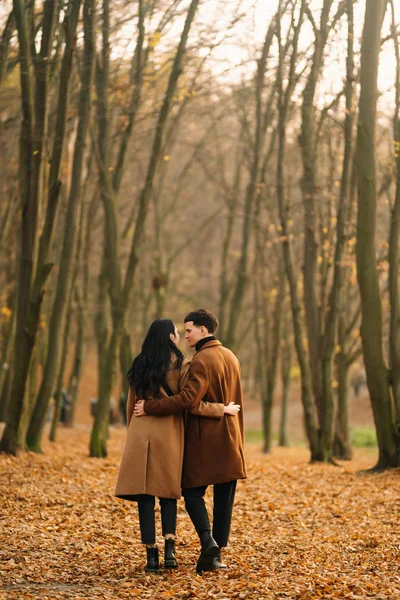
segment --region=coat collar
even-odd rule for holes
[[[196,353],[195,351],[195,356],[199,351],[200,353],[203,349],[208,348],[222,346],[221,342],[218,340],[212,340],[208,342],[206,342]]]

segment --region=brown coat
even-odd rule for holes
[[[145,412],[150,415],[164,416],[179,413],[184,409],[189,409],[192,414],[188,414],[185,431],[185,448],[182,481],[182,487],[187,488],[220,483],[246,478],[243,442],[243,403],[239,361],[233,353],[216,340],[212,340],[203,345],[192,359],[187,380],[181,392],[174,396],[151,400],[145,403]],[[210,404],[227,404],[234,402],[242,407],[238,415],[217,420],[198,416],[192,412],[204,398]]]
[[[137,418],[133,416],[133,409],[137,399],[132,387],[129,392],[127,406],[127,421],[128,425],[127,438],[118,476],[115,493],[117,497],[135,500],[137,495],[146,494],[166,498],[179,498],[181,494],[181,483],[184,442],[184,424],[182,411],[161,418],[149,416]],[[178,393],[188,375],[189,361],[185,360],[182,366],[181,370],[171,367],[166,376],[167,383],[174,393]],[[220,420],[223,416],[223,406],[216,406],[202,402],[194,409],[199,414],[203,414]],[[165,395],[160,391],[159,398],[163,401]],[[146,403],[154,400],[146,400]]]

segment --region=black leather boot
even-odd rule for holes
[[[220,549],[219,552],[213,559],[213,570],[227,568],[227,565],[223,562],[221,554],[221,553]]]
[[[170,538],[165,540],[164,561],[164,568],[177,568],[178,565],[175,552],[175,539]]]
[[[205,532],[200,535],[201,549],[200,557],[199,557],[196,568],[196,572],[200,573],[204,571],[210,571],[215,570],[213,565],[214,557],[217,556],[219,552],[219,548],[215,541],[210,532]]]
[[[158,572],[159,566],[159,561],[158,548],[154,547],[146,547],[147,559],[147,563],[145,567],[145,571],[148,572]]]

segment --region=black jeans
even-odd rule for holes
[[[227,546],[229,537],[236,486],[236,480],[228,482],[214,485],[213,523],[212,534],[216,542],[220,548]],[[210,524],[208,515],[204,500],[205,493],[208,486],[203,486],[199,487],[182,489],[182,493],[184,497],[186,509],[199,536],[203,533],[207,531],[211,532]]]
[[[143,494],[137,498],[141,536],[141,540],[143,544],[155,544],[156,540],[155,517],[155,497]],[[176,499],[166,498],[159,498],[161,512],[162,532],[163,536],[170,534],[175,535],[176,531],[177,509],[177,503]]]

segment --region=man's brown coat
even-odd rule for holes
[[[182,410],[194,410],[204,400],[213,405],[228,405],[231,401],[242,406],[237,416],[227,416],[222,419],[213,419],[189,413],[186,420],[185,435],[185,447],[182,480],[182,488],[188,488],[221,483],[246,478],[246,473],[243,442],[243,403],[239,362],[235,355],[215,339],[203,345],[192,359],[187,380],[181,392],[174,396],[148,400],[144,403],[144,409],[147,415],[156,415],[160,418],[167,415],[180,414]]]

